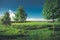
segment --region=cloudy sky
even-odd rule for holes
[[[12,10],[14,13],[18,7],[19,6],[23,6],[25,10],[28,15],[28,18],[32,19],[36,19],[40,20],[38,19],[43,18],[41,13],[43,8],[44,2],[44,0],[0,0],[0,15],[4,12],[10,10]]]

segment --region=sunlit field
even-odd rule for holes
[[[15,25],[19,26],[18,25],[22,26],[26,26],[30,27],[28,26],[35,27],[52,27],[53,26],[53,22],[45,22],[35,21],[37,22],[32,21],[30,22],[26,22],[20,23],[22,22],[18,23],[12,23],[13,27]],[[55,27],[56,26],[60,26],[60,22],[54,22]]]
[[[36,39],[41,40],[53,40],[54,39],[53,34],[53,30],[49,29],[49,27],[54,27],[52,25],[54,24],[51,22],[26,22],[20,23],[22,22],[18,23],[16,22],[14,23],[13,21],[11,26],[7,26],[0,24],[0,36],[2,36],[2,38],[9,39],[10,37],[10,40],[12,39],[15,40],[16,39],[17,40],[21,40],[19,39],[24,40],[38,40]],[[60,23],[58,22],[54,22],[55,26],[56,27],[60,27],[57,25],[60,25]],[[55,35],[57,35],[59,38],[58,34],[60,34],[60,31],[55,31]],[[55,37],[56,37],[57,36],[55,36]]]
[[[12,23],[12,25],[47,25],[51,23],[52,22],[38,22],[40,21],[36,22],[32,21],[33,22],[29,22],[17,23]]]
[[[16,22],[14,23],[13,21],[12,25],[46,25],[50,24],[51,26],[52,22],[47,22],[35,21],[37,22],[33,21],[29,21],[31,22]],[[54,22],[54,24],[60,24],[60,22]]]

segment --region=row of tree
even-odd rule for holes
[[[19,22],[19,21],[23,22],[26,21],[27,15],[27,14],[24,9],[24,8],[19,6],[17,10],[16,9],[16,13],[14,13],[15,15],[14,20]],[[1,20],[2,24],[7,25],[11,25],[11,21],[10,14],[7,10],[7,12],[5,12],[2,19]]]

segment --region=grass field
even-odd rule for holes
[[[51,22],[27,22],[23,23],[12,23],[13,27],[25,29],[23,28],[42,28],[53,27],[53,23]],[[60,26],[60,22],[54,22],[55,27],[59,27]]]
[[[2,35],[6,37],[7,36],[10,37],[11,36],[11,37],[16,37],[17,40],[37,40],[38,39],[38,40],[53,40],[52,36],[53,37],[52,34],[53,34],[53,31],[48,29],[49,26],[52,27],[53,23],[50,22],[24,22],[24,23],[12,23],[12,25],[11,26],[5,26],[5,25],[2,25],[0,24],[0,37]],[[57,27],[57,26],[60,26],[60,22],[55,22],[54,24],[55,24],[55,26]],[[57,32],[56,30],[56,34],[59,34],[60,35],[60,31]],[[35,28],[35,29],[31,30],[31,28]],[[39,29],[37,29],[38,27]],[[21,35],[23,35],[22,37]],[[57,36],[60,37],[60,36]],[[28,29],[28,30],[27,29]],[[35,29],[36,29],[36,30]],[[25,36],[24,36],[25,35]],[[52,38],[52,39],[51,39]],[[57,39],[56,40],[57,40]]]
[[[12,25],[52,25],[54,23],[50,22],[42,22],[38,21],[36,22],[29,22],[17,23],[12,23]],[[60,23],[60,22],[54,22],[55,25],[59,25]]]
[[[12,23],[12,25],[47,25],[51,23],[49,22],[41,22],[37,21],[39,22],[31,22],[19,23]]]

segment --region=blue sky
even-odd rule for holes
[[[0,14],[3,14],[1,13],[9,10],[16,11],[16,10],[18,7],[19,6],[23,6],[25,10],[28,15],[28,18],[43,18],[41,13],[43,8],[44,2],[44,0],[0,0]]]

